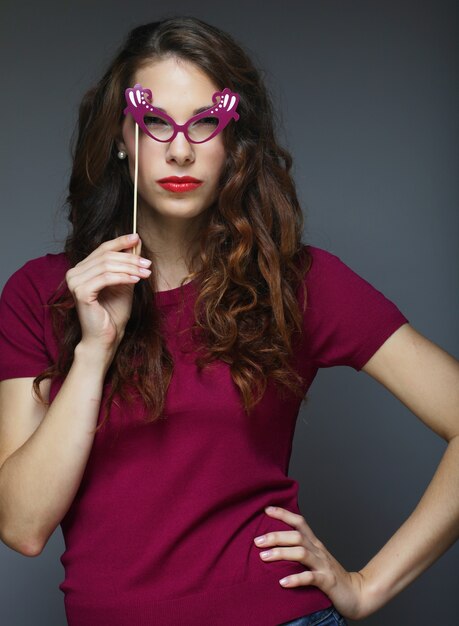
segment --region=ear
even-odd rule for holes
[[[121,125],[117,130],[115,134],[114,141],[116,148],[118,151],[122,150],[126,152],[126,145],[124,141],[123,132],[123,126]]]
[[[119,151],[121,150],[126,152],[126,146],[123,140],[121,139],[117,139],[115,142],[117,150]]]

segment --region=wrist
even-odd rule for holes
[[[388,602],[389,598],[386,595],[378,582],[365,573],[365,567],[363,569],[357,572],[351,572],[351,576],[356,580],[360,589],[358,606],[356,609],[356,615],[352,618],[358,620],[364,619],[371,615],[377,611]]]
[[[107,349],[96,346],[80,341],[75,348],[74,355],[74,362],[80,364],[86,368],[98,371],[103,371],[104,376],[112,361],[116,350],[114,347],[111,349]]]

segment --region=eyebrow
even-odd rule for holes
[[[212,108],[213,105],[211,104],[197,109],[193,112],[192,116],[196,115],[202,112]],[[156,109],[165,113],[168,114],[166,110],[160,107],[158,107],[154,105]]]

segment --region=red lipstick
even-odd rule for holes
[[[157,182],[160,183],[166,182],[181,183],[201,183],[202,181],[198,179],[188,176],[181,176],[183,177],[175,176],[169,176],[171,177],[166,177],[158,180]]]
[[[186,192],[194,190],[202,184],[202,181],[189,176],[177,177],[179,176],[169,176],[171,177],[166,177],[157,181],[158,184],[165,189],[172,192]]]

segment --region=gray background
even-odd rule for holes
[[[2,93],[1,186],[2,192],[1,283],[28,259],[59,250],[67,228],[61,212],[70,165],[69,140],[81,95],[97,79],[130,26],[179,13],[197,16],[230,32],[249,52],[263,70],[282,124],[281,139],[294,155],[294,174],[307,219],[306,241],[335,253],[397,304],[417,330],[458,357],[458,146],[458,11],[456,2],[369,1],[263,2],[168,1],[166,13],[147,0],[83,2],[43,1],[29,8],[18,2],[1,0],[0,23]],[[290,472],[301,484],[300,509],[315,532],[348,570],[361,568],[409,514],[428,483],[446,445],[372,378],[348,368],[321,370],[312,388],[309,405],[299,415]],[[63,597],[57,586],[64,576],[59,557],[65,548],[59,528],[38,558],[27,558],[0,544],[0,592],[2,626],[65,626]],[[459,544],[455,546],[405,592],[364,623],[372,626],[453,625],[458,623]]]

